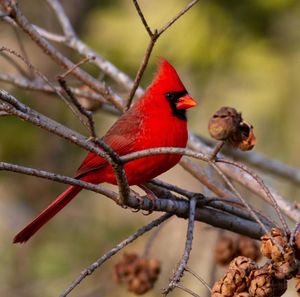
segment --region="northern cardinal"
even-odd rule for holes
[[[158,71],[152,83],[148,88],[144,95],[139,98],[132,107],[119,118],[107,132],[103,139],[120,156],[145,149],[160,147],[186,147],[188,134],[187,127],[186,109],[193,107],[197,104],[189,95],[179,77],[176,71],[170,63],[165,60],[161,60]],[[145,157],[128,162],[124,166],[129,185],[138,185],[150,180],[168,170],[178,163],[182,155],[169,155],[165,154]],[[62,193],[43,211],[29,224],[14,237],[13,243],[21,243],[25,242],[30,238],[45,224],[74,198],[83,189],[76,186],[70,186]],[[116,184],[116,180],[112,169],[105,159],[93,153],[89,153],[82,163],[76,173],[75,178],[88,182],[96,184],[107,182],[107,183]]]

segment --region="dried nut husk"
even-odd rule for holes
[[[247,279],[245,271],[241,269],[229,269],[223,278],[216,282],[213,287],[212,289],[211,296],[214,297],[220,296],[225,297],[231,297],[235,295],[237,293],[245,291],[247,287]]]
[[[249,284],[248,291],[250,296],[257,297],[278,297],[283,295],[287,288],[287,282],[285,279],[281,280],[276,279],[272,274],[272,265],[266,265],[261,268],[257,270],[253,270],[250,274],[249,279]]]
[[[217,111],[211,118],[208,125],[208,129],[210,134],[214,139],[219,140],[225,140],[229,138],[236,130],[242,120],[241,115],[241,114],[236,111],[236,109],[229,107],[223,107]]]
[[[288,243],[287,237],[286,237],[281,229],[277,228],[272,228],[271,233],[264,234],[261,238],[261,253],[266,257],[273,260],[275,262],[283,261],[284,260],[284,256],[282,252],[282,251]],[[272,241],[271,239],[272,236]]]
[[[234,260],[233,259],[229,265],[229,269],[240,269],[245,271],[245,275],[248,276],[252,270],[254,270],[258,269],[258,267],[255,261],[249,258],[242,256],[238,256]]]

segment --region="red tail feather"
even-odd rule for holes
[[[42,212],[29,224],[17,234],[14,238],[13,243],[24,243],[29,239],[45,224],[54,216],[65,206],[81,191],[81,187],[70,186],[53,201],[46,209]]]

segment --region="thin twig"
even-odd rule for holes
[[[75,96],[72,91],[67,84],[66,80],[63,77],[65,76],[58,76],[58,81],[60,85],[64,90],[68,97],[80,113],[81,114],[87,119],[88,122],[88,126],[83,120],[82,122],[81,117],[79,117],[80,121],[86,126],[88,127],[90,134],[92,138],[96,138],[95,126],[93,118],[92,113],[84,108],[79,102]]]
[[[164,32],[191,8],[200,0],[195,0],[191,1],[188,5],[177,14],[174,17],[158,30],[156,29],[152,32],[149,27],[145,18],[137,2],[137,0],[133,0],[135,6],[144,26],[150,37],[150,41],[145,52],[144,56],[136,75],[134,80],[133,85],[126,101],[127,103],[126,108],[129,109],[131,105],[136,91],[138,87],[145,70],[149,61],[152,51],[157,40]]]
[[[286,235],[290,234],[290,231],[288,226],[279,208],[278,203],[277,203],[269,189],[258,175],[242,164],[235,162],[231,160],[223,159],[218,158],[216,161],[217,162],[229,164],[238,168],[244,171],[248,174],[256,181],[266,194],[274,208],[283,226]]]
[[[150,37],[151,39],[153,35],[153,34],[147,22],[139,5],[137,0],[133,0],[133,2],[137,11],[144,26],[147,32]]]
[[[164,215],[144,226],[131,235],[116,246],[92,264],[86,269],[82,271],[78,277],[72,283],[60,296],[61,297],[65,297],[71,293],[81,282],[83,279],[90,275],[98,268],[109,259],[118,252],[125,247],[147,232],[158,226],[172,216],[171,214],[164,214]]]
[[[176,287],[184,291],[192,296],[196,297],[200,297],[201,296],[195,293],[191,290],[180,284],[175,284],[175,288]]]
[[[193,239],[193,235],[195,219],[195,213],[197,201],[197,197],[195,194],[195,196],[191,198],[190,203],[189,216],[187,232],[187,235],[185,247],[183,255],[174,275],[167,288],[162,291],[165,296],[169,294],[180,281],[183,275],[185,269],[187,265],[192,247]]]
[[[14,33],[15,31],[16,38],[20,48],[20,50],[23,56],[26,61],[30,61],[26,50],[24,44],[22,40],[19,32],[16,27],[13,27]],[[29,69],[31,73],[31,74],[30,78],[34,78],[35,74],[36,73],[32,70],[34,69],[29,68]]]
[[[211,289],[207,282],[195,272],[187,266],[185,269],[186,271],[190,273],[197,279],[207,288],[210,293],[211,291]]]
[[[193,0],[184,8],[178,13],[169,21],[161,28],[157,31],[159,37],[162,34],[170,27],[182,16],[196,4],[199,0]]]
[[[265,233],[268,233],[269,231],[266,227],[262,222],[258,216],[250,205],[242,196],[230,181],[227,177],[214,162],[210,161],[210,164],[214,169],[223,179],[232,191],[241,201],[248,210],[252,216],[261,227],[263,229]]]
[[[206,187],[211,191],[217,195],[217,196],[225,198],[233,196],[232,192],[231,192],[227,189],[225,187],[221,187],[217,184],[215,180],[205,173],[203,169],[197,163],[193,162],[189,159],[187,157],[183,157],[180,161],[180,165],[199,181]]]
[[[34,79],[36,80],[30,80],[23,76],[15,74],[1,73],[0,71],[0,81],[12,84],[18,87],[34,91],[39,91],[49,93],[58,93],[63,91],[61,87],[53,83],[51,87],[48,83],[45,83],[40,80]],[[77,96],[78,96],[103,103],[106,102],[101,95],[98,94],[93,91],[89,91],[78,88],[70,87],[71,91]],[[8,59],[14,60],[10,58],[10,56],[5,53],[1,53]]]
[[[67,38],[72,38],[76,36],[76,34],[73,28],[69,19],[65,13],[65,12],[62,5],[61,5],[60,1],[56,0],[47,0],[48,3],[51,7],[55,13],[60,24],[63,30],[64,34]]]

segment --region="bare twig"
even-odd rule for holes
[[[183,9],[162,27],[160,29],[156,29],[152,32],[149,27],[147,22],[138,4],[137,0],[133,0],[138,13],[147,32],[150,38],[150,41],[145,52],[143,59],[138,70],[131,89],[127,99],[127,109],[130,107],[134,96],[148,63],[153,49],[156,42],[159,37],[173,24],[191,8],[200,0],[193,0]]]
[[[56,0],[47,0],[47,2],[51,7],[54,11],[63,30],[64,34],[67,38],[73,38],[77,35],[76,34],[71,24],[69,19],[65,13],[65,12],[62,5],[61,5],[60,1]]]
[[[206,174],[205,174],[203,170],[199,165],[185,157],[183,157],[180,162],[180,165],[199,181],[206,187],[218,196],[223,198],[232,197],[233,195],[231,192],[224,187],[221,188],[220,186],[216,185],[216,181],[211,178]]]
[[[211,289],[207,282],[195,272],[187,266],[185,269],[186,271],[190,273],[204,285],[208,290],[209,291],[211,292]]]
[[[51,87],[48,83],[45,83],[40,80],[34,79],[36,80],[30,80],[23,76],[15,74],[0,73],[0,81],[6,82],[25,89],[35,91],[39,91],[49,93],[59,93],[63,91],[61,87],[53,83]],[[97,101],[104,103],[105,101],[102,96],[98,94],[93,91],[89,91],[78,88],[70,87],[72,93],[78,96]],[[6,59],[10,58],[5,52],[1,54],[6,55]],[[10,60],[14,61],[13,59]]]
[[[258,239],[263,234],[263,230],[251,219],[253,218],[245,219],[239,216],[239,208],[237,208],[235,212],[232,205],[232,211],[230,211],[236,215],[231,215],[230,213],[226,213],[226,208],[221,212],[212,205],[207,206],[203,203],[199,209],[197,208],[195,219],[211,225],[217,227],[225,229],[252,237]],[[93,184],[58,174],[45,171],[4,162],[0,162],[0,171],[4,170],[38,177],[59,182],[61,183],[73,185],[102,194],[111,199],[118,204],[118,194],[101,186]],[[179,217],[186,218],[189,211],[189,202],[178,197],[168,198],[160,195],[155,204],[155,210],[173,214]],[[129,196],[127,202],[127,206],[134,208],[139,207],[144,210],[153,210],[152,202],[145,198],[142,203],[133,196]],[[273,225],[269,225],[270,228],[275,226]],[[215,205],[221,208],[220,205]]]
[[[219,142],[218,142],[213,151],[211,154],[210,159],[213,161],[216,157],[217,155],[222,149],[225,144],[225,141],[221,141]]]
[[[201,296],[195,293],[191,290],[180,284],[175,284],[175,288],[176,287],[184,291],[192,296],[196,297],[200,297]]]
[[[187,265],[192,247],[193,239],[193,234],[195,218],[195,213],[197,201],[197,197],[195,194],[195,196],[191,198],[190,203],[189,216],[187,234],[186,242],[184,251],[183,255],[174,275],[167,288],[162,291],[165,296],[169,294],[180,281],[183,275],[185,269]]]
[[[216,161],[217,162],[225,163],[237,167],[251,176],[258,184],[266,194],[274,208],[283,226],[285,233],[286,234],[290,234],[290,231],[284,218],[279,208],[277,203],[272,194],[261,178],[255,173],[242,164],[240,164],[231,160],[223,159],[218,158]]]
[[[261,227],[264,231],[266,234],[269,231],[263,223],[255,212],[252,207],[242,196],[237,190],[227,177],[227,176],[223,174],[223,173],[220,169],[215,163],[210,161],[210,164],[223,179],[225,182],[233,192],[241,201],[250,213],[252,216]]]
[[[147,22],[139,5],[137,0],[133,0],[133,2],[138,13],[145,28],[147,32],[150,37],[151,38],[152,38],[153,34]]]
[[[118,252],[129,244],[134,241],[145,233],[160,225],[162,223],[168,219],[173,215],[169,214],[164,214],[164,215],[153,221],[147,225],[142,227],[133,234],[121,242],[116,246],[92,264],[86,269],[81,272],[79,277],[75,279],[72,283],[60,296],[61,297],[65,297],[79,285],[83,279],[90,275],[105,262]]]
[[[161,28],[157,31],[159,37],[162,34],[170,27],[182,16],[196,4],[199,0],[193,0],[184,8],[179,12],[168,22]]]

